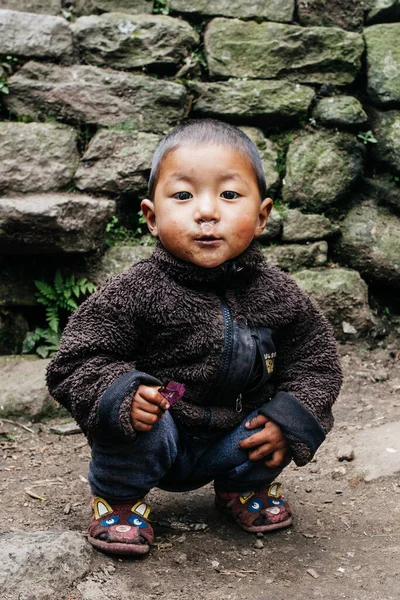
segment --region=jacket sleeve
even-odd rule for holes
[[[47,369],[47,383],[50,393],[57,401],[68,409],[85,434],[90,438],[96,433],[106,436],[135,436],[130,420],[130,409],[134,394],[141,383],[152,385],[162,385],[159,381],[151,376],[136,370],[135,358],[138,344],[138,319],[135,313],[134,300],[127,289],[120,285],[121,277],[116,277],[86,300],[70,318],[62,336],[59,351],[51,361]]]
[[[342,373],[335,339],[332,327],[317,307],[310,299],[300,292],[299,305],[293,320],[278,333],[276,344],[276,394],[266,404],[261,407],[259,412],[277,423],[282,429],[289,442],[295,462],[299,467],[309,462],[333,425],[332,406],[339,393],[342,381]]]

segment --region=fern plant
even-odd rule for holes
[[[58,349],[63,326],[67,316],[76,310],[81,302],[90,294],[95,291],[96,286],[86,278],[76,279],[74,274],[64,277],[58,268],[52,285],[44,281],[34,281],[35,285],[38,290],[36,296],[38,303],[45,307],[45,316],[47,328],[37,328],[27,334],[23,343],[22,352],[27,353],[34,351],[43,358],[50,356],[55,353]]]

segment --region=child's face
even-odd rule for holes
[[[165,248],[176,257],[203,267],[212,268],[241,254],[249,245],[253,239],[262,233],[272,207],[272,199],[266,198],[260,203],[259,189],[252,164],[246,155],[228,146],[203,144],[194,146],[182,146],[171,152],[163,159],[156,188],[154,202],[144,199],[141,206],[151,233],[159,237]]]

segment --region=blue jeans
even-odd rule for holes
[[[214,480],[216,489],[226,491],[257,491],[272,482],[284,467],[270,469],[261,461],[249,461],[248,452],[240,449],[238,443],[261,429],[247,430],[244,423],[258,414],[257,410],[248,415],[242,423],[232,430],[215,432],[208,430],[178,427],[168,410],[161,420],[157,422],[149,432],[139,432],[135,440],[127,438],[118,444],[95,438],[93,442],[89,478],[92,493],[108,500],[130,500],[143,498],[152,488],[157,487],[170,491],[185,491],[198,488]]]

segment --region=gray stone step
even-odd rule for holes
[[[88,252],[94,250],[101,244],[107,224],[115,212],[115,201],[107,199],[93,198],[85,195],[57,194],[33,195],[9,198],[0,198],[0,252],[4,254],[47,254]]]
[[[6,55],[41,58],[63,58],[63,60],[72,55],[72,34],[68,23],[63,17],[8,10],[0,10],[0,54]]]
[[[148,65],[165,65],[181,63],[199,43],[199,35],[187,22],[180,19],[162,15],[129,15],[116,12],[81,17],[72,26],[74,40],[78,47],[81,59],[90,64],[115,68],[126,69],[136,68]]]
[[[250,18],[266,19],[271,21],[282,22],[289,22],[293,19],[295,4],[294,0],[253,0],[250,2],[247,0],[214,0],[211,2],[208,0],[195,0],[191,2],[187,2],[187,0],[169,0],[168,5],[169,9],[174,12],[180,12],[191,15],[196,14],[207,16],[219,15],[227,17]]]
[[[78,164],[79,158],[76,142],[76,132],[72,127],[56,123],[32,123],[8,122],[0,122],[0,194],[8,193],[47,192],[64,188],[71,180]]]
[[[0,574],[0,585],[2,592],[2,598],[21,598],[32,600],[39,600],[60,597],[61,590],[81,580],[86,574],[89,568],[92,552],[91,548],[84,536],[76,531],[54,531],[50,530],[33,532],[9,532],[0,534],[0,562],[2,566]]]
[[[18,115],[28,115],[35,119],[53,116],[84,123],[109,126],[128,124],[131,128],[143,131],[163,132],[184,116],[188,101],[186,89],[180,84],[143,75],[90,66],[80,65],[65,67],[31,61],[27,63],[14,75],[9,79],[10,94],[4,98],[4,102]]]
[[[352,445],[354,449],[354,466],[358,473],[362,474],[366,482],[370,482],[383,477],[393,476],[400,473],[400,421],[396,421],[377,427],[373,427],[358,433],[352,440]]]
[[[242,80],[231,80],[227,82],[196,83],[190,85],[197,97],[193,105],[193,111],[196,116],[211,116],[230,119],[254,119],[272,125],[280,124],[302,118],[306,116],[315,94],[313,89],[305,86],[284,81]]]

